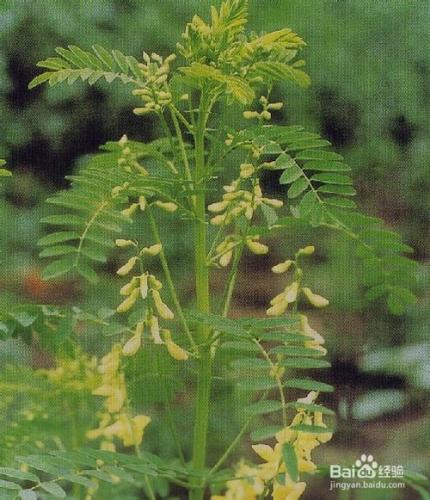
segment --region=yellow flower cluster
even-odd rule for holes
[[[172,95],[166,84],[170,70],[170,65],[176,58],[175,54],[170,55],[164,59],[159,55],[153,52],[150,56],[144,52],[143,57],[144,62],[139,64],[139,68],[143,71],[146,81],[145,87],[133,90],[133,94],[140,97],[144,103],[144,106],[136,108],[132,111],[137,115],[142,115],[161,111],[167,105],[171,103],[172,99]]]
[[[288,472],[283,457],[283,448],[286,443],[290,444],[295,452],[299,474],[312,472],[316,471],[316,466],[312,461],[311,453],[317,446],[330,440],[333,435],[329,432],[308,432],[294,429],[293,427],[301,424],[323,428],[327,427],[323,420],[322,413],[317,411],[307,411],[306,406],[314,403],[318,394],[312,390],[305,398],[297,399],[298,411],[291,424],[276,434],[276,443],[274,447],[264,444],[252,445],[253,450],[265,462],[259,465],[250,466],[241,463],[236,472],[237,479],[232,480],[227,483],[227,490],[224,496],[213,495],[211,500],[257,500],[265,489],[270,488],[272,492],[271,499],[276,500],[296,500],[301,497],[306,487],[306,483],[297,478],[292,478]],[[300,409],[300,403],[304,405]]]
[[[270,121],[272,117],[271,111],[276,111],[281,110],[283,106],[282,102],[269,103],[267,97],[261,96],[259,100],[263,108],[261,112],[248,110],[243,112],[244,119],[254,119]]]
[[[320,295],[314,293],[310,288],[301,286],[302,271],[298,266],[298,258],[303,255],[311,255],[315,249],[313,246],[308,246],[299,250],[296,255],[296,260],[286,260],[272,267],[272,272],[279,274],[286,273],[292,266],[296,269],[294,281],[286,286],[283,291],[274,297],[270,302],[270,307],[266,310],[266,314],[270,316],[279,316],[285,313],[289,305],[296,302],[300,294],[304,295],[311,305],[315,307],[320,308],[327,306],[329,302],[328,300]]]
[[[216,246],[216,253],[212,260],[214,262],[223,267],[227,267],[232,260],[234,249],[241,244],[243,238],[240,235],[232,234],[226,237],[220,244]],[[245,237],[244,242],[251,252],[257,255],[263,255],[268,253],[269,247],[259,241],[260,237],[259,235]]]
[[[132,336],[123,346],[122,353],[127,356],[134,356],[143,344],[143,336],[146,329],[149,333],[155,344],[165,344],[170,355],[177,360],[188,360],[188,353],[173,341],[169,330],[160,328],[159,319],[168,320],[174,320],[174,314],[163,300],[160,293],[163,284],[153,275],[146,271],[132,277],[120,290],[120,295],[125,297],[116,309],[118,313],[125,313],[132,309],[138,301],[143,301],[146,311],[145,319],[137,323]],[[151,246],[143,248],[137,255],[132,257],[116,271],[119,276],[127,276],[135,267],[139,261],[142,267],[143,256],[157,256],[162,250],[162,245],[157,243]],[[137,245],[133,240],[116,239],[116,245],[122,248]]]
[[[118,165],[126,171],[130,173],[135,172],[146,176],[150,173],[138,162],[138,155],[131,150],[127,136],[128,135],[123,135],[118,143],[121,149],[121,154],[118,160]]]
[[[281,200],[264,197],[257,178],[250,179],[251,185],[250,189],[240,189],[243,180],[247,179],[253,175],[254,169],[253,165],[249,164],[241,164],[241,176],[230,184],[223,187],[225,192],[222,201],[208,205],[208,210],[216,215],[211,220],[212,225],[230,225],[235,219],[243,214],[248,221],[252,219],[257,208],[263,205],[275,208],[280,208],[284,205]]]
[[[99,413],[100,420],[98,428],[88,431],[86,435],[88,439],[92,440],[102,437],[101,448],[106,450],[115,451],[115,445],[112,438],[116,437],[122,441],[123,446],[137,446],[141,444],[146,426],[151,422],[150,417],[143,415],[138,415],[131,418],[124,407],[127,401],[127,394],[124,374],[121,369],[122,346],[119,344],[115,344],[109,353],[102,358],[98,370],[102,377],[102,384],[91,392],[94,395],[106,397],[104,404],[106,411]]]
[[[63,391],[91,391],[96,385],[98,381],[97,368],[97,361],[96,357],[90,357],[79,350],[74,358],[65,358],[61,357],[56,360],[56,367],[48,369],[40,369],[36,372],[47,378],[52,383]]]

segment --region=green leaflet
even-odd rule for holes
[[[284,443],[282,447],[282,455],[285,466],[289,475],[293,481],[297,481],[298,477],[298,465],[296,452],[293,445],[290,443]]]
[[[250,416],[266,414],[278,411],[282,408],[282,404],[280,401],[272,400],[262,400],[245,407],[245,413]]]
[[[126,56],[116,49],[110,52],[100,46],[96,45],[92,47],[93,52],[85,51],[74,45],[69,45],[67,49],[60,47],[56,48],[56,52],[61,57],[51,57],[39,62],[38,66],[49,70],[37,76],[29,83],[28,88],[31,89],[43,83],[48,82],[51,87],[65,81],[69,84],[73,84],[76,80],[80,79],[93,85],[102,77],[109,83],[116,79],[120,79],[124,83],[131,83],[135,85],[143,85],[144,81],[144,75],[139,69],[137,60],[130,56]]]
[[[35,474],[14,469],[6,467],[0,467],[0,475],[3,475],[8,477],[25,481],[30,481],[38,483],[39,479]]]
[[[56,498],[64,498],[66,497],[66,493],[61,486],[60,487],[57,483],[51,482],[42,482],[44,483],[40,483],[39,487],[48,493]]]
[[[330,385],[323,383],[310,379],[287,379],[284,385],[287,387],[293,388],[302,389],[306,391],[311,391],[313,390],[323,392],[333,392],[334,388]]]
[[[264,441],[275,436],[276,434],[282,430],[282,426],[267,426],[262,428],[254,430],[251,434],[251,439],[254,441]]]

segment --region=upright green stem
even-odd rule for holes
[[[198,120],[196,125],[195,140],[195,185],[198,190],[195,199],[196,220],[195,225],[195,268],[196,304],[199,312],[208,313],[210,309],[209,292],[209,271],[206,260],[207,244],[207,228],[205,220],[206,203],[204,190],[205,170],[205,155],[204,142],[205,132],[210,106],[210,102],[206,95],[202,93]],[[192,464],[194,469],[203,474],[205,468],[207,445],[207,437],[211,380],[211,362],[210,347],[206,344],[210,334],[210,328],[206,325],[202,324],[198,326],[197,333],[198,341],[201,345],[197,381],[196,407],[194,427]],[[204,493],[204,486],[196,483],[188,496],[192,500],[202,500]]]

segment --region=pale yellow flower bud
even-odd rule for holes
[[[121,147],[126,146],[124,145],[128,142],[128,138],[127,135],[124,134],[120,139],[118,142],[118,143]]]
[[[221,225],[225,222],[226,216],[226,214],[221,214],[223,215],[218,215],[214,217],[210,220],[211,224],[216,225]]]
[[[189,94],[187,93],[183,94],[182,94],[179,99],[179,100],[184,101],[185,101],[189,100]]]
[[[118,313],[122,313],[126,312],[133,307],[139,295],[139,291],[136,287],[131,293],[117,308],[116,310]]]
[[[233,254],[233,252],[232,251],[228,251],[221,256],[219,260],[219,264],[223,267],[227,267],[231,261]]]
[[[116,239],[115,241],[115,245],[118,247],[123,248],[132,246],[136,246],[136,244],[135,242],[131,240],[121,239]]]
[[[297,399],[298,404],[299,403],[310,404],[314,403],[318,395],[318,392],[314,391],[310,391],[307,396],[302,398]]]
[[[158,85],[162,84],[163,83],[167,80],[168,76],[167,74],[163,74],[163,75],[157,78],[154,83]]]
[[[281,302],[285,302],[288,304],[287,300],[286,302],[285,293],[283,292],[274,297],[270,302],[271,305],[275,305],[281,303]]]
[[[240,190],[241,191],[230,191],[223,195],[223,199],[229,201],[231,201],[240,197],[243,195],[244,191]]]
[[[284,204],[282,200],[267,198],[262,198],[263,203],[269,206],[276,208],[281,208]]]
[[[292,260],[287,260],[285,261],[280,263],[272,267],[272,272],[279,274],[285,273],[291,266],[293,262]]]
[[[138,116],[144,115],[152,112],[152,110],[150,108],[146,107],[138,107],[133,109],[133,113]]]
[[[308,255],[306,256],[312,255],[315,251],[315,247],[311,245],[303,248],[299,249],[298,254],[301,255]]]
[[[251,205],[250,204],[246,206],[245,211],[245,215],[246,219],[250,221],[252,219],[254,212],[254,211]]]
[[[308,318],[304,315],[300,315],[300,319],[301,329],[304,334],[312,338],[312,343],[317,344],[324,344],[324,338],[316,331],[309,325]]]
[[[245,179],[251,177],[252,175],[255,171],[255,167],[251,164],[241,164],[240,167],[240,177]]]
[[[123,347],[122,351],[123,355],[128,356],[133,356],[138,351],[141,346],[142,341],[141,340],[142,334],[140,333],[135,333],[125,344]]]
[[[151,316],[150,321],[150,330],[155,344],[162,344],[163,342],[160,336],[160,330],[159,326],[158,317],[154,316]]]
[[[265,110],[261,112],[261,117],[265,120],[269,121],[271,118],[271,113],[269,111]]]
[[[330,302],[325,298],[320,295],[316,294],[315,294],[308,288],[303,288],[302,290],[305,295],[311,304],[316,307],[319,308],[327,306]]]
[[[243,112],[243,117],[246,119],[251,119],[259,117],[259,113],[255,111],[250,111],[248,110]]]
[[[221,212],[225,210],[228,207],[229,203],[228,201],[222,201],[220,202],[213,203],[207,206],[208,210],[209,211],[215,213]]]
[[[153,290],[151,290],[154,303],[157,310],[159,314],[162,318],[166,320],[170,320],[174,318],[174,314],[173,313],[165,303],[163,302],[159,293],[157,290],[151,289]]]
[[[120,276],[125,276],[132,270],[136,263],[138,259],[137,257],[131,257],[127,262],[126,264],[125,264],[117,270],[117,274]]]
[[[171,202],[167,202],[157,201],[156,200],[155,205],[164,210],[168,212],[172,212],[176,211],[178,207],[175,203]]]
[[[139,278],[133,277],[132,280],[121,288],[119,293],[124,296],[128,295],[137,287],[138,279]]]
[[[288,303],[292,303],[292,302],[296,301],[298,292],[299,290],[299,283],[297,282],[293,282],[292,284],[286,287],[284,291],[285,295],[285,297]]]
[[[149,285],[151,289],[160,290],[162,287],[162,283],[153,275],[149,275]]]
[[[153,256],[154,256],[158,255],[161,251],[162,249],[162,245],[157,243],[158,244],[151,245],[153,246],[143,248],[142,252],[140,253],[144,254],[147,254]]]
[[[279,316],[283,314],[284,314],[287,309],[288,305],[288,302],[284,300],[277,303],[265,311],[268,316]]]
[[[139,196],[139,207],[141,211],[144,211],[146,207],[147,204],[145,196],[141,195],[143,196]]]
[[[127,217],[131,217],[136,211],[139,205],[137,204],[139,203],[133,203],[131,206],[121,211],[122,215],[123,215]]]
[[[139,279],[139,288],[142,299],[146,299],[148,294],[148,276],[146,272],[145,274],[141,275]]]
[[[170,331],[166,330],[163,330],[163,335],[169,354],[175,359],[181,361],[187,360],[188,356],[187,352],[174,342],[171,338],[171,336]]]
[[[267,109],[272,110],[281,110],[283,107],[283,103],[281,102],[277,102],[275,103],[270,103],[267,107]]]
[[[233,192],[237,189],[238,183],[237,179],[236,181],[234,181],[229,185],[227,185],[223,186],[223,190],[227,193],[229,193]]]
[[[257,255],[262,255],[267,254],[269,250],[268,246],[251,239],[247,239],[246,241],[246,245],[247,245],[251,252]]]

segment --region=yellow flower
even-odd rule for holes
[[[148,280],[149,286],[151,289],[160,290],[162,287],[162,283],[157,279],[156,279],[154,275],[150,274],[148,277]]]
[[[221,214],[223,215],[218,215],[214,217],[210,220],[211,224],[216,225],[221,225],[225,222],[226,216],[226,214]]]
[[[159,326],[158,317],[154,316],[151,316],[150,321],[150,330],[155,344],[162,344],[163,342],[160,336],[160,330]]]
[[[139,277],[139,288],[142,299],[146,299],[148,294],[148,275],[149,274],[145,273]]]
[[[258,236],[255,237],[246,239],[246,244],[248,247],[254,254],[261,255],[267,254],[269,250],[268,246],[261,243],[257,241],[259,238]]]
[[[135,334],[127,341],[123,347],[122,351],[123,355],[128,356],[133,356],[138,351],[141,346],[142,342],[142,332],[143,331],[135,329],[137,330]]]
[[[275,447],[274,449],[268,445],[264,444],[252,445],[254,452],[258,454],[266,463],[259,465],[259,475],[263,481],[267,481],[272,479],[278,474],[281,462],[282,456],[282,452],[279,446]]]
[[[169,354],[175,359],[181,361],[187,360],[188,356],[187,352],[178,345],[172,340],[171,335],[169,330],[163,330],[163,335]]]
[[[158,244],[151,245],[153,246],[143,248],[141,254],[147,254],[152,256],[156,256],[157,255],[161,252],[162,248],[162,245],[157,243]]]
[[[101,374],[106,375],[111,375],[117,372],[119,367],[120,363],[121,352],[122,348],[120,344],[115,344],[112,348],[110,352],[104,356],[101,360],[98,370]]]
[[[133,277],[132,280],[121,288],[119,293],[124,296],[129,295],[136,287],[138,282],[138,278],[137,277]]]
[[[269,316],[279,316],[285,313],[286,310],[288,306],[288,302],[284,300],[278,302],[271,307],[266,310],[266,314]]]
[[[327,427],[323,421],[323,416],[321,412],[315,412],[314,417],[314,425],[323,427]],[[332,433],[328,432],[324,433],[321,433],[317,434],[317,438],[321,443],[325,443],[332,439]]]
[[[210,212],[217,213],[221,212],[225,210],[229,204],[229,202],[227,201],[223,201],[219,202],[213,203],[207,207]]]
[[[131,257],[127,262],[126,264],[125,264],[117,270],[117,274],[120,276],[126,276],[133,268],[137,261],[137,257]]]
[[[156,200],[155,205],[164,210],[168,212],[173,212],[177,210],[178,207],[179,206],[172,202],[167,202],[157,201]]]
[[[282,200],[267,198],[262,198],[262,202],[266,205],[270,206],[274,208],[281,208],[284,204]]]
[[[302,495],[306,487],[306,483],[302,482],[298,482],[288,481],[285,485],[281,485],[281,484],[275,481],[272,496],[272,500],[298,500]]]
[[[211,497],[211,500],[257,500],[264,490],[264,483],[260,477],[258,468],[249,466],[243,463],[241,463],[237,469],[236,472],[237,479],[234,479],[227,482],[227,490],[224,496],[215,495]]]
[[[252,175],[255,171],[255,167],[251,164],[246,163],[240,165],[240,177],[245,179],[251,177]]]
[[[115,430],[115,434],[122,440],[125,447],[131,446],[136,445],[134,446],[140,445],[143,439],[144,430],[151,420],[150,417],[143,415],[138,415],[129,420],[128,416],[122,414],[118,419],[117,426]]]
[[[118,313],[122,313],[126,312],[133,307],[139,295],[139,289],[135,288],[125,300],[118,306],[116,310]]]
[[[300,249],[299,248],[298,255],[308,255],[306,256],[312,255],[315,251],[315,247],[312,245],[304,247]]]
[[[110,384],[105,384],[93,390],[92,395],[106,396],[105,405],[110,413],[115,413],[119,411],[122,407],[125,402],[126,398],[126,393],[125,384],[120,380],[118,381],[114,381]]]
[[[122,215],[123,215],[127,217],[131,217],[136,211],[139,206],[139,204],[138,203],[134,203],[129,207],[121,211]]]
[[[136,244],[135,242],[131,240],[121,239],[116,239],[115,241],[115,245],[118,247],[123,248],[125,247],[136,246]]]
[[[159,293],[157,290],[152,289],[151,291],[155,306],[159,314],[162,318],[166,320],[170,320],[174,318],[174,314],[173,313],[165,303],[163,302]]]
[[[320,344],[324,344],[325,340],[324,339],[321,335],[312,328],[311,328],[309,324],[308,319],[305,315],[300,315],[300,319],[301,329],[304,334],[312,338],[312,339],[311,343],[319,345]]]
[[[272,267],[272,272],[279,274],[285,273],[291,266],[293,262],[292,260],[287,260],[285,261],[280,263]]]
[[[141,211],[144,211],[146,207],[147,203],[145,196],[139,196],[139,207]]]
[[[319,308],[327,306],[330,302],[325,298],[320,295],[315,294],[308,288],[303,288],[302,290],[305,295],[309,301],[312,305]]]

